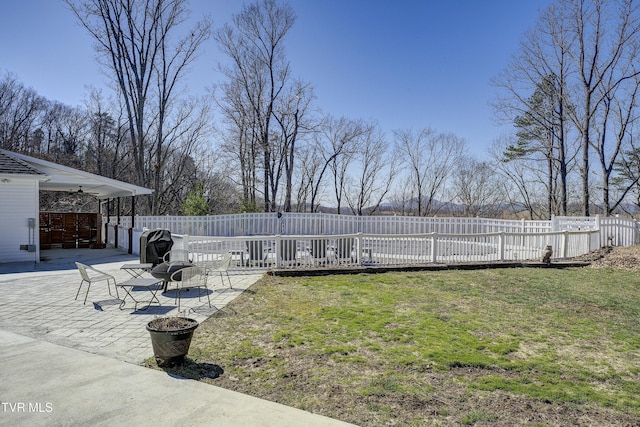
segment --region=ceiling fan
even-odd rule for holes
[[[77,186],[79,187],[78,190],[70,190],[70,193],[81,194],[88,194],[95,195],[99,193],[96,193],[88,192],[84,190],[83,191],[82,185]]]

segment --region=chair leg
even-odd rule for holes
[[[206,293],[208,300],[209,308],[213,307],[211,306],[210,297],[210,293],[207,286],[205,284],[204,288],[205,286]]]
[[[84,283],[84,280],[82,280],[79,287],[76,295],[75,300],[77,300],[80,291],[83,283]]]
[[[114,278],[113,280],[114,284],[115,292],[116,290],[116,295],[117,299],[120,299],[119,296],[117,284],[117,283]],[[109,295],[112,296],[113,296],[110,289],[110,282],[112,279],[107,279],[107,282],[109,291]]]
[[[86,303],[86,302],[90,288],[91,282],[88,282],[87,293],[86,291],[85,298],[83,304],[84,306]]]
[[[220,271],[220,275],[222,286],[225,286],[224,277],[223,273],[224,272]],[[226,273],[228,280],[230,289],[232,287],[230,279],[228,272],[226,272]]]

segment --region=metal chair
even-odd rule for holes
[[[318,240],[312,240],[310,245],[309,252],[313,259],[315,264],[327,264],[327,255],[328,239],[320,239]]]
[[[247,250],[249,255],[247,263],[247,266],[251,266],[256,264],[260,266],[260,267],[264,267],[266,264],[268,254],[268,250],[266,251],[264,250],[263,241],[261,240],[256,240],[252,241],[246,241]]]
[[[198,266],[206,268],[209,275],[211,275],[215,273],[219,273],[223,287],[225,285],[224,278],[224,274],[226,274],[229,284],[229,288],[233,289],[228,271],[232,258],[232,253],[227,251],[221,259],[215,260],[202,261],[197,263]]]
[[[201,297],[201,288],[205,288],[205,292],[207,296],[209,307],[212,307],[209,294],[209,290],[207,284],[208,268],[197,266],[187,267],[173,273],[171,277],[171,281],[175,281],[179,284],[176,290],[176,302],[178,307],[178,311],[180,311],[180,295],[183,290],[188,290],[192,288],[198,288],[198,296],[199,302]],[[177,273],[181,275],[180,280],[176,277]]]
[[[284,239],[279,242],[279,257],[281,265],[287,265],[291,266],[296,264],[297,252],[297,240],[292,240]]]
[[[354,261],[353,254],[353,250],[355,243],[355,238],[336,238],[335,256],[337,264],[345,263],[349,263]]]
[[[75,263],[78,269],[82,278],[81,282],[76,295],[75,300],[77,300],[81,288],[85,281],[88,283],[87,291],[85,297],[83,304],[86,304],[87,299],[91,284],[97,282],[106,281],[108,286],[109,295],[113,296],[111,292],[110,286],[110,282],[113,281],[114,287],[116,291],[116,295],[119,300],[119,296],[118,291],[116,284],[117,283],[115,277],[109,274],[105,273],[90,266],[77,262]]]

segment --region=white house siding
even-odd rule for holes
[[[0,181],[0,262],[11,262],[38,261],[39,250],[31,252],[20,250],[20,245],[35,244],[37,249],[39,249],[39,227],[38,221],[39,203],[39,181],[33,177],[18,177],[10,176],[7,182]],[[35,227],[31,232],[31,243],[30,240],[30,230],[28,226],[28,218],[35,218]]]

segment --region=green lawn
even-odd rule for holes
[[[640,280],[636,271],[581,269],[512,269],[343,275],[317,277],[285,278],[268,276],[196,330],[187,365],[179,371],[185,376],[199,376],[203,366],[214,364],[224,371],[220,377],[203,381],[365,426],[396,425],[566,425],[569,421],[584,425],[640,425]]]

